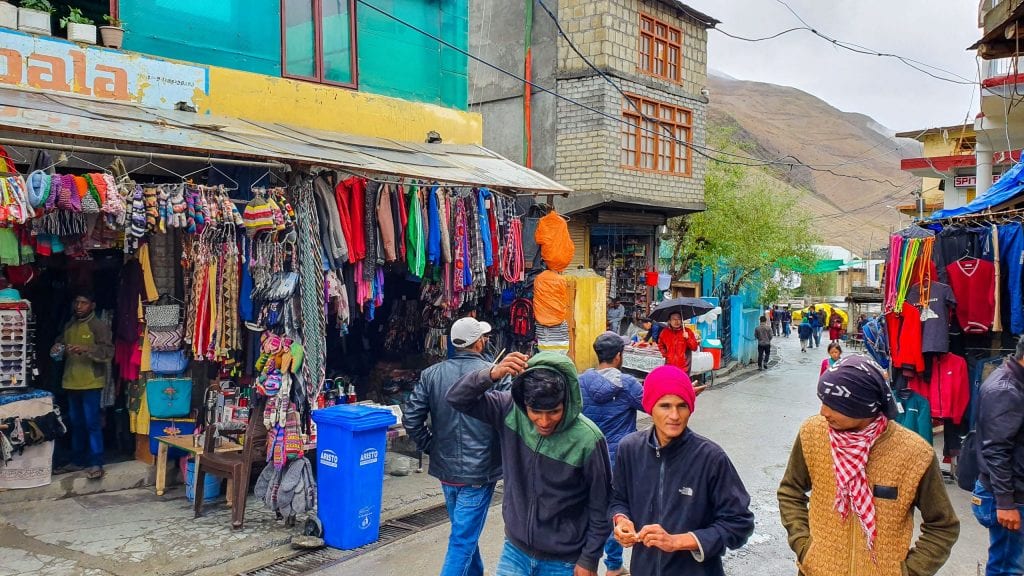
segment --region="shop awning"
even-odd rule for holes
[[[990,187],[984,195],[976,198],[971,202],[961,207],[937,211],[932,214],[931,219],[940,219],[974,214],[1000,208],[1012,201],[1021,201],[1018,197],[1024,190],[1024,162],[1019,162],[1002,175],[998,181]]]
[[[265,159],[348,170],[361,175],[390,175],[456,184],[485,186],[529,193],[567,194],[571,190],[539,173],[521,166],[481,146],[403,142],[307,128],[181,111],[146,108],[131,104],[91,100],[52,94],[0,88],[0,129],[105,142],[120,145],[149,145],[207,155]]]

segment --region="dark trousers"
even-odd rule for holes
[[[75,464],[82,467],[103,466],[104,445],[103,440],[101,404],[102,389],[67,391],[69,404],[72,436],[72,459]]]
[[[766,345],[762,345],[758,344],[758,368],[767,368],[770,356],[771,347],[770,344]]]

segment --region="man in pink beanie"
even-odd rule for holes
[[[614,537],[625,547],[634,547],[630,569],[634,574],[656,574],[724,576],[722,556],[727,548],[736,549],[745,543],[754,530],[754,517],[749,508],[750,498],[735,468],[722,448],[686,427],[695,406],[696,394],[691,381],[684,371],[674,366],[662,366],[651,372],[644,383],[643,408],[653,417],[653,429],[631,433],[620,441],[613,473],[613,492],[609,511],[614,527]]]

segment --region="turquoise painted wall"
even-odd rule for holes
[[[126,28],[124,49],[180,60],[275,76],[281,76],[280,0],[120,0],[120,14]]]
[[[120,0],[121,15],[126,24],[125,49],[169,58],[281,77],[280,0]],[[357,4],[359,90],[378,94],[466,110],[468,97],[468,61],[466,57],[378,13]],[[463,49],[468,47],[468,0],[377,0],[376,5],[406,21]]]

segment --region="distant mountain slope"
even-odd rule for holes
[[[921,180],[899,169],[901,158],[919,156],[922,148],[917,141],[893,138],[892,132],[867,116],[838,110],[817,97],[791,87],[739,80],[712,75],[709,79],[711,94],[710,125],[731,126],[751,155],[767,160],[796,161],[822,169],[817,171],[803,166],[771,168],[775,176],[792,186],[807,192],[800,206],[814,215],[817,229],[825,244],[838,244],[860,254],[873,236],[873,247],[883,246],[890,228],[899,225],[899,214],[889,206],[914,203],[912,192],[919,190]]]

